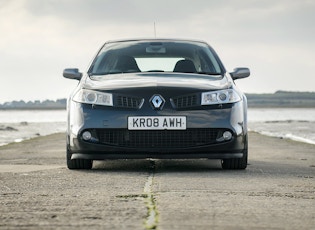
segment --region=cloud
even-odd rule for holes
[[[315,20],[315,2],[311,0],[268,0],[264,1],[256,0],[224,0],[220,1],[198,0],[194,1],[184,0],[155,0],[151,1],[143,0],[88,0],[22,0],[18,1],[6,0],[0,0],[0,54],[1,58],[0,67],[2,73],[0,91],[5,93],[0,100],[48,98],[52,99],[66,96],[75,83],[62,78],[61,73],[63,68],[70,67],[78,67],[83,71],[99,47],[107,40],[126,38],[154,37],[154,21],[158,37],[189,38],[207,41],[217,50],[228,69],[238,66],[249,66],[252,70],[252,77],[239,82],[244,91],[253,92],[269,92],[280,89],[293,90],[297,87],[301,90],[311,90],[311,84],[303,83],[309,81],[315,84],[314,80],[310,76],[314,66],[313,62],[315,50],[315,28],[312,24]]]
[[[221,41],[250,42],[293,42],[297,41],[312,42],[315,33],[315,29],[312,24],[315,20],[315,2],[307,0],[296,1],[274,0],[261,1],[255,0],[231,1],[232,0],[214,1],[201,0],[193,1],[186,1],[158,0],[153,1],[139,0],[132,1],[124,0],[119,1],[115,0],[63,0],[59,1],[55,0],[26,0],[22,6],[25,14],[37,21],[45,21],[46,29],[52,29],[53,20],[59,20],[58,27],[63,29],[62,33],[67,36],[81,36],[124,37],[150,37],[154,35],[153,25],[155,21],[157,29],[158,36],[189,37],[210,37]],[[45,28],[39,26],[36,28]]]

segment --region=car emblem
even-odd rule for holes
[[[160,111],[163,107],[165,103],[165,102],[164,98],[160,95],[153,95],[151,99],[150,100],[150,101],[152,105],[155,109],[160,109]]]

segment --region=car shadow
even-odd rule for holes
[[[197,159],[181,160],[176,159],[172,160],[166,159],[161,160],[159,159],[140,159],[135,160],[114,160],[98,161],[94,161],[92,171],[105,172],[136,172],[161,173],[165,172],[169,173],[176,172],[202,172],[217,171],[222,170],[220,160]]]
[[[261,160],[250,160],[246,170],[226,170],[222,169],[220,160],[194,159],[180,160],[176,159],[162,159],[164,160],[156,159],[132,159],[128,160],[116,160],[94,161],[92,170],[81,170],[85,173],[148,173],[148,174],[152,173],[157,174],[162,173],[166,173],[170,174],[175,173],[210,173],[228,174],[230,178],[235,178],[245,175],[250,178],[264,176],[268,175],[272,177],[287,176],[292,177],[292,176],[300,178],[314,178],[314,166],[312,162],[302,161],[307,164],[302,165],[297,162],[293,162],[289,164],[282,162],[273,162]]]

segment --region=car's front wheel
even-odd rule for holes
[[[241,158],[239,158],[223,159],[221,162],[223,170],[224,169],[246,169],[248,161],[248,147],[247,138],[246,141],[245,148],[243,152],[243,157]]]
[[[93,162],[92,160],[80,159],[71,159],[72,153],[67,146],[67,167],[70,169],[91,169],[93,164]]]
[[[224,159],[222,161],[222,168],[225,169],[246,169],[247,165],[247,154],[246,157],[244,155],[242,158],[238,158]]]

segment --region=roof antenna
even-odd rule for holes
[[[156,25],[154,21],[154,35],[156,39]]]

